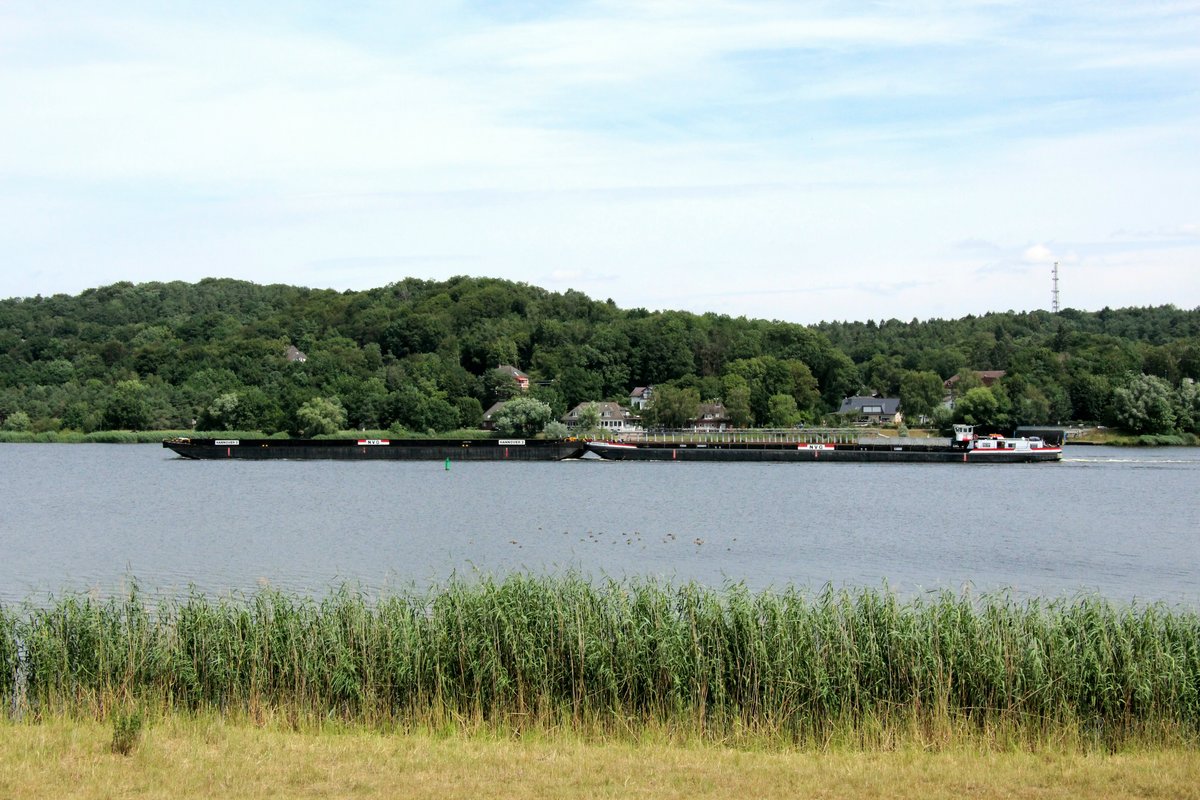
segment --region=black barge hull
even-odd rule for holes
[[[284,459],[307,460],[437,460],[466,461],[554,461],[583,455],[583,442],[551,440],[463,440],[453,439],[372,440],[220,439],[180,439],[164,440],[163,446],[186,458],[211,460],[236,459],[263,460]]]

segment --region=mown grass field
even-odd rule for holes
[[[930,750],[909,742],[888,750],[731,748],[714,742],[675,742],[654,731],[643,731],[639,739],[600,740],[562,732],[511,736],[484,730],[443,734],[428,731],[376,732],[357,726],[332,726],[294,731],[273,722],[233,721],[219,715],[174,715],[150,719],[129,756],[111,752],[112,727],[99,721],[53,717],[34,724],[0,722],[0,797],[13,798],[338,798],[662,798],[914,798],[1169,798],[1177,800],[1200,797],[1200,755],[1196,749],[1172,748],[1101,753],[1050,749],[1035,752],[960,745]]]

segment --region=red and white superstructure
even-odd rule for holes
[[[974,425],[954,424],[954,445],[968,451],[972,457],[976,456],[985,457],[992,455],[1003,456],[1015,453],[1033,453],[1049,455],[1061,455],[1062,449],[1061,445],[1053,445],[1046,442],[1039,437],[1007,437],[997,434],[979,436],[974,433]]]

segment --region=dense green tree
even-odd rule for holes
[[[789,394],[794,399],[797,391],[808,400],[812,385],[797,387],[795,381],[797,376],[803,377],[803,363],[780,360],[772,356],[762,356],[754,358],[737,360],[728,364],[729,375],[741,377],[750,391],[750,405],[754,423],[767,424],[771,417],[770,406],[770,397],[779,394]]]
[[[939,347],[921,353],[917,358],[918,370],[935,372],[943,381],[958,373],[967,366],[967,357],[960,351],[952,347]]]
[[[497,430],[506,435],[518,435],[531,436],[541,431],[553,419],[553,413],[549,405],[532,397],[521,396],[507,401],[501,410],[495,415],[494,422]]]
[[[239,399],[237,392],[227,392],[215,398],[201,414],[197,424],[201,430],[238,430],[242,428],[240,416]]]
[[[562,395],[568,408],[572,408],[582,402],[603,398],[603,376],[597,372],[578,365],[570,365],[563,369],[557,382],[557,388]]]
[[[508,370],[497,368],[493,368],[486,373],[484,383],[489,398],[492,402],[511,399],[517,396],[521,391],[520,386]]]
[[[454,399],[453,404],[458,413],[458,426],[464,428],[479,428],[482,423],[484,410],[480,402],[476,398],[467,396],[460,396]]]
[[[1014,399],[1015,403],[1012,422],[1017,425],[1040,425],[1049,423],[1053,421],[1050,401],[1041,390],[1035,386],[1026,384]]]
[[[670,314],[650,317],[632,324],[630,333],[633,382],[641,385],[654,385],[682,377],[695,372],[695,362],[692,338],[684,317],[676,312]]]
[[[736,428],[745,428],[750,426],[754,420],[750,402],[751,391],[744,377],[733,374],[725,376],[724,385],[723,400],[731,425]]]
[[[941,404],[945,393],[943,381],[937,373],[928,371],[907,371],[900,378],[899,397],[905,418],[913,422],[932,414],[933,410]]]
[[[296,419],[298,426],[298,432],[307,437],[332,434],[344,429],[347,423],[345,410],[336,398],[315,397],[301,405],[296,412]]]
[[[4,420],[0,428],[7,431],[29,431],[32,427],[32,422],[28,414],[23,411],[15,411],[7,416]]]
[[[1106,376],[1087,373],[1079,373],[1072,376],[1069,383],[1069,397],[1072,411],[1070,415],[1073,419],[1098,421],[1108,419],[1112,395],[1112,385]]]
[[[861,384],[873,393],[883,396],[893,397],[898,394],[904,370],[897,355],[889,357],[876,353],[861,369],[862,375]]]
[[[853,395],[860,389],[858,369],[849,357],[839,351],[832,351],[824,361],[824,368],[820,370],[813,368],[822,389],[822,399],[827,408],[834,409],[839,407],[843,398]]]
[[[584,435],[590,435],[599,430],[602,418],[602,414],[598,403],[594,402],[590,402],[582,405],[579,409],[576,422],[577,429]]]
[[[146,387],[138,380],[126,380],[118,382],[105,404],[103,414],[103,424],[106,429],[117,430],[139,430],[147,428],[151,418],[151,412],[147,397]]]
[[[546,437],[552,439],[564,439],[571,435],[567,425],[557,420],[552,420],[544,426],[543,432]]]
[[[679,429],[685,427],[689,421],[695,419],[698,413],[700,402],[699,392],[693,388],[679,388],[669,384],[663,384],[656,387],[650,403],[644,410],[644,416],[650,425],[665,428]]]
[[[1151,375],[1140,374],[1130,376],[1124,383],[1114,389],[1112,402],[1113,412],[1118,422],[1133,433],[1146,434],[1156,434],[1169,433],[1174,430],[1176,419],[1172,399],[1172,387],[1165,379]]]
[[[818,383],[809,366],[803,361],[793,359],[785,362],[790,374],[791,392],[798,410],[802,415],[809,414],[817,409],[821,401]]]
[[[450,330],[446,320],[432,314],[423,313],[419,314],[405,314],[388,326],[383,333],[380,347],[397,357],[402,357],[412,354],[436,352],[444,340],[450,336]]]
[[[1001,402],[997,394],[987,387],[979,386],[970,389],[956,401],[954,408],[954,416],[956,421],[974,425],[992,426],[1003,425],[1008,421],[1003,413]]]
[[[382,378],[373,376],[364,380],[351,376],[342,376],[330,382],[330,386],[342,401],[346,411],[348,425],[353,428],[372,428],[381,426],[388,400],[388,392],[385,382]]]
[[[771,427],[782,428],[792,427],[802,418],[797,406],[795,398],[789,394],[776,394],[769,397],[769,416],[768,423]]]
[[[82,400],[69,403],[64,409],[61,419],[61,425],[63,429],[79,431],[89,433],[101,429],[103,422],[102,414],[92,404]]]
[[[1175,394],[1173,408],[1178,428],[1183,431],[1191,433],[1200,433],[1200,384],[1191,378],[1183,378],[1180,386]]]
[[[443,432],[453,430],[460,425],[460,412],[440,392],[427,385],[408,385],[388,395],[383,421],[419,432]]]

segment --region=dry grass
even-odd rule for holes
[[[1162,749],[1103,755],[1066,751],[995,751],[967,748],[932,753],[913,746],[883,753],[842,749],[794,751],[734,750],[711,744],[675,745],[649,738],[640,742],[595,742],[562,733],[519,739],[490,735],[382,734],[361,728],[293,731],[271,724],[231,723],[221,718],[172,715],[151,720],[137,749],[128,758],[111,753],[111,728],[99,722],[53,718],[34,725],[0,721],[0,798],[356,797],[619,798],[748,798],[752,797],[887,798],[1200,798],[1200,752],[1193,749]]]

